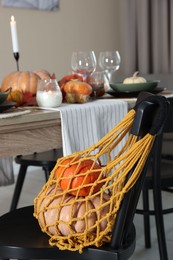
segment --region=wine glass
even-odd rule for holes
[[[88,78],[88,82],[91,86],[93,90],[92,97],[96,98],[98,96],[105,93],[104,86],[104,72],[102,71],[96,71],[92,73]]]
[[[77,51],[72,53],[71,62],[71,67],[73,72],[78,74],[82,76],[84,81],[86,81],[87,77],[93,73],[95,71],[97,63],[96,61],[96,57],[94,51]]]
[[[99,64],[100,68],[104,70],[107,76],[109,82],[111,81],[111,77],[113,72],[118,70],[120,66],[121,60],[121,58],[119,53],[116,49],[116,51],[108,51],[100,52],[99,57]]]

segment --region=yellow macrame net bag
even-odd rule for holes
[[[130,134],[130,130],[136,113],[132,108],[118,125],[117,125],[97,143],[82,151],[76,152],[71,155],[58,159],[56,164],[50,175],[49,179],[40,192],[34,201],[34,215],[38,220],[40,226],[43,232],[47,233],[50,237],[49,241],[50,245],[55,246],[62,250],[69,250],[82,252],[83,248],[93,245],[98,247],[111,240],[111,232],[122,200],[125,195],[137,181],[144,166],[153,144],[155,136],[148,133],[142,138],[138,140],[137,136]],[[112,150],[125,139],[124,145],[116,155],[112,156]],[[102,166],[102,156],[106,156],[107,162]],[[132,175],[126,178],[131,169],[134,169]]]

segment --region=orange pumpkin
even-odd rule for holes
[[[61,166],[56,169],[56,177],[58,178],[62,178],[61,182],[60,180],[60,185],[63,190],[72,189],[74,189],[81,186],[81,190],[80,188],[79,192],[77,190],[69,191],[70,194],[76,195],[78,193],[79,196],[86,196],[88,195],[90,191],[92,186],[84,186],[87,184],[91,184],[95,182],[98,178],[101,172],[102,171],[94,171],[97,169],[101,169],[101,166],[97,163],[90,159],[87,159],[78,163],[78,157],[75,161],[74,159],[74,164],[69,165],[69,167],[67,167],[68,163],[70,163],[71,162],[73,158],[64,161]],[[101,187],[102,185],[104,185],[99,183],[94,189],[94,193],[98,191]],[[87,176],[87,177],[83,174],[90,170],[92,167],[93,171],[89,172]],[[84,187],[82,187],[83,184]]]
[[[28,92],[33,94],[31,95],[35,95],[36,93],[37,87],[37,83],[40,78],[38,75],[32,72],[26,71],[17,71],[9,73],[2,81],[1,86],[1,91],[5,92],[6,91],[10,88],[12,88],[12,91],[17,90],[24,92],[22,93],[26,93]]]
[[[66,93],[79,94],[86,95],[90,95],[92,92],[92,88],[88,83],[77,80],[71,80],[67,82],[64,86],[64,90]]]
[[[71,80],[64,84],[64,86],[63,89],[66,94],[65,96],[65,100],[69,103],[86,103],[89,99],[92,92],[92,87],[86,82],[81,81],[77,80]]]
[[[64,91],[64,87],[67,82],[71,80],[78,79],[79,81],[83,81],[83,78],[80,76],[76,74],[72,74],[65,76],[60,80],[59,79],[58,83],[62,92],[63,97],[63,101],[66,101],[66,92]]]
[[[16,103],[16,106],[18,106],[22,105],[24,101],[24,97],[22,92],[19,90],[13,90],[15,91],[10,91],[8,95],[6,100],[9,102],[12,101]]]

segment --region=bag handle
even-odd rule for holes
[[[131,133],[135,135],[143,135],[145,131],[146,132],[150,133],[152,135],[157,135],[162,131],[168,115],[169,111],[169,102],[164,96],[156,95],[146,92],[142,92],[138,97],[137,102],[134,108],[136,112],[132,128]]]

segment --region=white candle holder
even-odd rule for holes
[[[36,100],[39,107],[50,108],[55,108],[60,106],[62,102],[62,93],[59,86],[57,82],[58,81],[53,79],[49,79],[47,80],[39,80],[38,83],[37,87]]]

